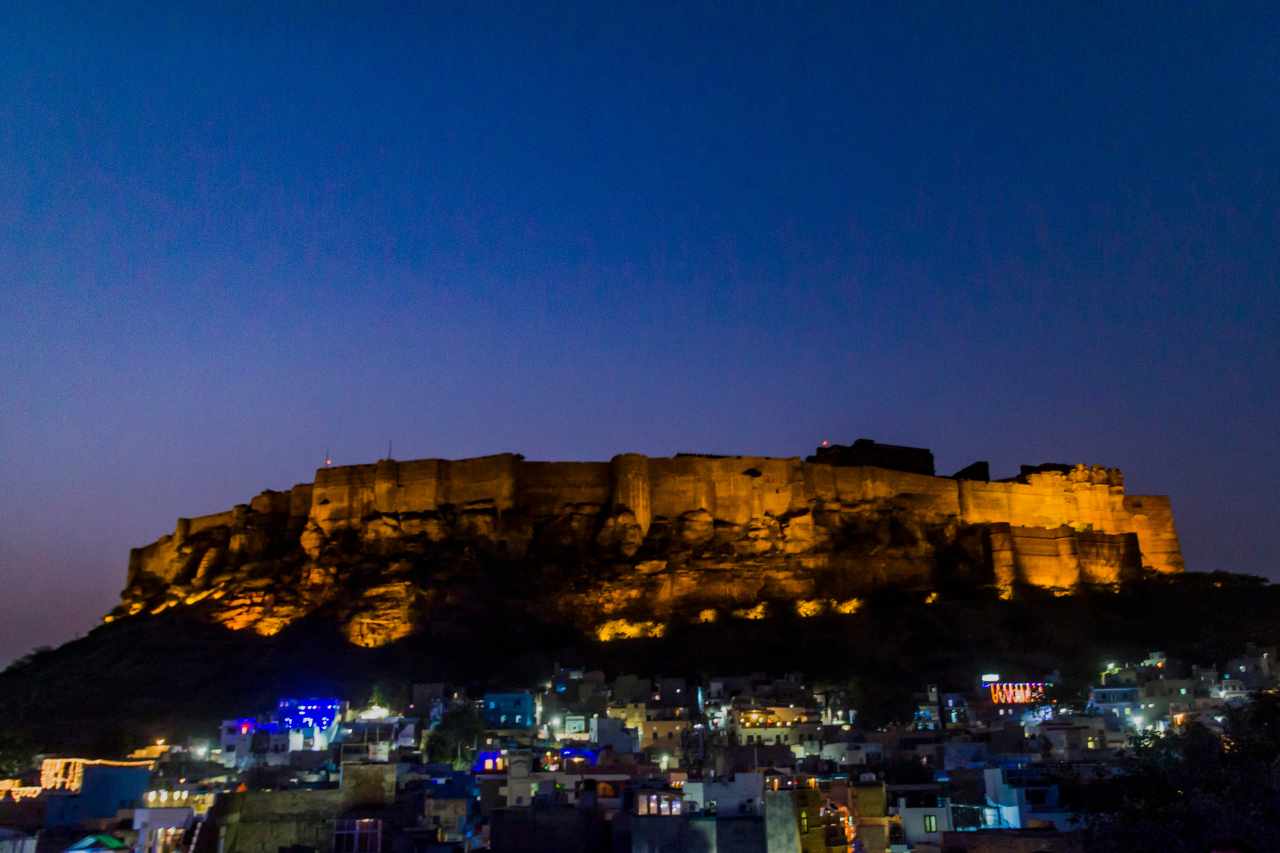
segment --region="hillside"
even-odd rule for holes
[[[1181,552],[1168,498],[1128,494],[1120,471],[1099,466],[1045,464],[1025,467],[1017,477],[993,482],[980,462],[951,477],[936,476],[930,451],[860,441],[849,447],[823,447],[810,459],[682,454],[665,460],[624,453],[607,462],[533,462],[513,453],[465,460],[392,461],[318,470],[315,482],[259,496],[228,511],[178,520],[173,533],[132,552],[122,602],[107,618],[113,622],[177,610],[226,627],[270,637],[302,619],[323,615],[353,645],[375,649],[442,623],[472,623],[496,607],[516,606],[516,618],[559,624],[606,638],[656,637],[685,623],[762,616],[761,603],[808,615],[855,612],[866,595],[885,589],[993,588],[1007,598],[1019,584],[1069,593],[1080,584],[1114,584],[1148,571],[1181,572]]]
[[[1002,600],[993,589],[957,588],[927,605],[918,593],[889,589],[872,594],[859,612],[802,618],[779,608],[771,618],[674,625],[663,637],[605,643],[566,625],[516,617],[521,608],[497,609],[469,624],[434,624],[411,636],[372,650],[349,643],[335,622],[318,613],[269,636],[229,630],[181,609],[104,625],[83,638],[19,663],[0,675],[0,713],[13,730],[28,732],[39,749],[112,753],[151,737],[208,734],[217,720],[270,707],[281,694],[332,692],[360,702],[378,682],[396,689],[413,681],[446,680],[471,686],[526,685],[541,682],[555,662],[600,668],[611,674],[627,672],[692,676],[753,671],[802,672],[811,677],[858,682],[866,722],[878,723],[906,714],[911,691],[928,682],[964,689],[981,670],[1034,677],[1060,668],[1065,696],[1085,687],[1103,660],[1133,658],[1155,648],[1191,661],[1222,662],[1250,641],[1280,644],[1280,588],[1248,576],[1190,573],[1174,576],[1148,575],[1119,589],[1085,588],[1066,598],[1029,588],[1011,600]]]
[[[625,453],[606,462],[532,462],[516,454],[321,468],[314,482],[260,495],[225,512],[177,520],[173,532],[131,553],[122,602],[86,637],[18,663],[0,676],[0,714],[43,749],[117,752],[143,739],[210,732],[218,720],[270,707],[280,695],[330,693],[361,701],[378,682],[396,690],[414,681],[445,680],[470,686],[537,684],[556,662],[622,672],[700,675],[762,671],[858,682],[864,719],[875,724],[904,715],[913,690],[928,682],[965,687],[979,669],[1038,675],[1060,668],[1068,689],[1083,689],[1102,658],[1131,656],[1157,648],[1209,663],[1237,653],[1247,640],[1276,642],[1277,589],[1247,576],[1185,574],[1169,499],[1128,493],[1118,469],[1041,463],[1005,480],[991,480],[984,462],[938,477],[930,451],[860,440],[849,446],[824,446],[808,459],[683,454],[663,460]]]

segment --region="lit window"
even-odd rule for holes
[[[359,820],[338,820],[335,825],[333,853],[380,853],[381,845],[382,821],[374,819],[361,819]]]
[[[936,815],[929,814],[924,816],[923,820],[924,826],[924,831],[928,833],[933,833],[937,832],[937,819]]]

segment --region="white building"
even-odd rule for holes
[[[983,772],[988,814],[983,823],[1000,828],[1020,829],[1051,824],[1061,831],[1072,829],[1074,814],[1060,804],[1058,786],[1050,783],[1034,768],[1020,769],[988,768]]]
[[[28,835],[15,829],[0,827],[0,853],[35,853],[37,840],[34,835]]]
[[[132,828],[137,834],[137,839],[133,847],[134,853],[173,853],[180,850],[183,834],[192,824],[194,817],[193,809],[189,807],[164,807],[154,808],[134,808]]]
[[[736,773],[732,778],[707,781],[687,781],[683,788],[685,805],[690,812],[702,811],[719,815],[759,814],[763,802],[764,776],[761,772]]]

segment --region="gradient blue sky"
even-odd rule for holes
[[[1172,494],[1189,566],[1280,575],[1277,515],[1280,358],[1280,31],[1275,4],[792,4],[775,7],[583,4],[386,7],[176,7],[30,4],[7,8],[0,47],[0,661],[87,630],[116,600],[130,548],[171,530],[176,516],[203,514],[309,478],[328,447],[339,464],[373,461],[393,439],[396,457],[463,456],[510,450],[545,459],[604,459],[619,451],[806,454],[818,440],[864,437],[933,447],[944,472],[985,457],[1001,475],[1028,461],[1090,461],[1124,468],[1131,491]]]

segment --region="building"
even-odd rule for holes
[[[1139,725],[1133,721],[1135,716],[1141,717],[1141,709],[1140,692],[1138,686],[1091,687],[1088,709],[1097,713],[1114,715],[1131,725]]]
[[[1058,786],[1047,777],[1042,769],[1033,767],[1015,769],[989,768],[984,771],[987,812],[982,823],[989,828],[1007,828],[1016,829],[1053,827],[1059,830],[1070,829],[1076,816],[1061,803]]]
[[[641,748],[639,730],[627,727],[623,721],[612,717],[593,716],[588,723],[589,741],[602,750],[609,749],[620,756],[639,752]]]
[[[44,791],[44,824],[46,828],[73,827],[95,819],[113,818],[120,810],[133,808],[150,786],[152,761],[114,761],[77,758],[51,758],[43,760],[41,768],[41,784]]]
[[[34,834],[30,835],[16,829],[0,827],[0,853],[36,853],[37,838]]]
[[[424,790],[423,824],[427,828],[433,830],[437,841],[451,843],[461,843],[473,836],[475,828],[475,820],[478,816],[478,803],[474,785],[469,775],[462,773],[430,780]]]
[[[863,853],[886,853],[892,843],[902,839],[901,817],[890,814],[886,784],[872,779],[850,783],[849,795],[854,826],[854,836]]]
[[[279,701],[273,715],[264,720],[251,717],[244,717],[222,721],[219,732],[220,760],[225,767],[243,770],[255,766],[288,766],[291,762],[290,755],[299,752],[325,752],[337,738],[342,704],[337,698],[310,697],[302,699],[283,698]]]
[[[398,716],[388,716],[375,719],[360,719],[342,723],[336,737],[339,745],[342,762],[362,761],[383,762],[391,761],[396,750],[413,750],[417,744],[416,721]]]
[[[151,808],[133,809],[132,829],[136,834],[137,839],[134,845],[134,853],[176,853],[183,850],[184,833],[194,824],[194,811],[188,807],[171,807]]]
[[[1126,738],[1119,719],[1114,716],[1074,716],[1040,722],[1026,727],[1027,735],[1039,749],[1042,757],[1064,762],[1074,762],[1098,760],[1106,750],[1124,747]]]
[[[943,833],[941,847],[949,853],[1084,853],[1084,845],[1075,832],[1061,832],[1049,829],[997,830],[985,830]]]
[[[215,850],[243,853],[276,853],[283,848],[305,847],[320,853],[333,853],[335,820],[342,806],[342,795],[339,789],[320,790],[250,791],[220,796],[211,813],[209,825],[200,832],[215,832],[216,843]]]
[[[514,692],[497,692],[484,694],[482,715],[486,728],[497,730],[532,730],[536,724],[536,708],[533,695],[528,691],[516,691]]]
[[[761,814],[764,788],[764,774],[760,772],[735,773],[730,778],[705,780],[691,780],[685,783],[683,788],[685,801],[689,810],[696,813],[732,815]]]

